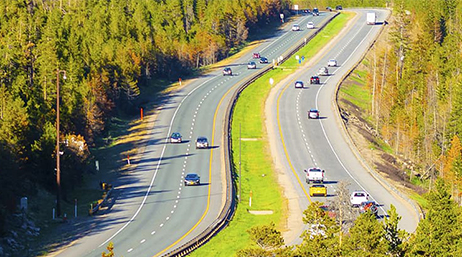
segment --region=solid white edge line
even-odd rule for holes
[[[329,139],[325,130],[322,122],[320,118],[319,121],[324,135],[332,151],[336,157],[338,161],[347,174],[351,177],[356,184],[360,186],[362,190],[369,194],[374,201],[377,202],[372,195],[368,193],[366,189],[361,185],[358,180],[356,180],[340,159],[338,155],[334,149]],[[363,39],[351,53],[349,57],[343,63],[347,63],[359,47],[367,38],[372,31],[372,27],[370,30]],[[317,93],[316,96],[316,108],[319,109],[318,104],[318,102],[319,94],[327,82],[331,77],[330,76],[320,88]],[[386,215],[386,212],[381,205],[380,208]],[[336,70],[338,71],[340,68]]]

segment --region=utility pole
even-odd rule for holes
[[[63,73],[63,79],[66,79],[66,71],[57,69],[57,84],[56,111],[57,115],[56,120],[56,130],[57,132],[56,137],[57,135],[56,142],[56,176],[57,188],[57,192],[56,211],[57,217],[60,217],[61,213],[61,202],[60,204],[61,198],[60,200],[61,192],[60,171],[60,87],[59,78],[60,73]]]

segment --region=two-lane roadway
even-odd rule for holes
[[[346,181],[349,185],[349,191],[360,190],[366,191],[373,200],[380,204],[379,216],[383,217],[390,204],[394,205],[401,216],[400,227],[412,232],[417,226],[418,216],[410,204],[385,187],[383,182],[373,177],[357,158],[348,144],[342,130],[341,121],[337,113],[335,100],[336,86],[344,74],[350,70],[360,59],[362,55],[378,34],[382,24],[366,25],[366,14],[368,10],[354,10],[357,14],[347,30],[329,45],[312,60],[295,74],[290,80],[278,88],[272,90],[278,90],[275,94],[274,105],[270,107],[271,120],[275,121],[272,130],[280,133],[275,133],[277,153],[282,161],[283,168],[299,196],[299,203],[303,211],[311,201],[317,201],[326,202],[335,197],[336,184],[340,181]],[[319,167],[325,170],[326,184],[328,192],[327,197],[309,197],[309,185],[305,181],[305,170],[311,167]],[[338,67],[329,67],[329,76],[320,76],[321,85],[310,85],[310,77],[316,74],[319,68],[326,67],[329,59],[337,59]],[[308,113],[309,109],[318,109],[320,113],[320,119],[308,119]],[[378,14],[378,21],[383,21],[388,14],[387,10],[372,10]],[[303,81],[305,85],[304,89],[294,88],[294,82],[298,80]]]

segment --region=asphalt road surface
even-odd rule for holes
[[[109,242],[113,242],[116,256],[155,256],[164,254],[188,241],[212,224],[224,206],[224,175],[223,158],[225,158],[222,147],[224,114],[233,92],[239,85],[264,66],[257,61],[257,69],[247,69],[247,62],[253,58],[251,52],[228,66],[232,68],[233,76],[223,76],[221,68],[192,81],[172,94],[162,102],[150,138],[143,155],[135,170],[128,175],[123,176],[115,185],[116,203],[108,214],[94,217],[97,221],[92,228],[86,228],[84,233],[76,235],[74,242],[57,255],[61,256],[100,256]],[[306,30],[306,22],[313,21],[317,27],[334,14],[322,13],[318,18],[310,15],[297,17],[293,23],[300,24],[301,31],[291,31],[292,23],[286,25],[273,36],[266,38],[262,44],[255,48],[252,52],[258,52],[271,62],[287,52],[316,30]],[[201,184],[197,186],[184,186],[184,176],[188,173],[198,173],[201,178]],[[195,139],[200,136],[207,137],[211,147],[207,149],[195,149]],[[174,131],[182,134],[183,143],[168,144],[168,137]]]
[[[309,205],[310,201],[317,201],[326,202],[336,196],[335,186],[340,180],[349,183],[349,191],[361,190],[367,192],[372,200],[376,201],[380,205],[379,212],[379,218],[383,218],[392,203],[402,217],[399,226],[412,233],[416,228],[419,219],[416,212],[409,203],[385,187],[382,181],[373,177],[357,158],[348,144],[342,130],[340,118],[336,113],[335,94],[337,85],[343,75],[351,69],[378,34],[383,21],[388,14],[387,10],[374,10],[378,16],[378,23],[374,25],[366,25],[366,14],[368,10],[354,10],[358,14],[352,25],[347,31],[314,58],[311,63],[296,73],[294,77],[281,86],[275,97],[274,104],[271,111],[272,119],[279,122],[273,124],[276,138],[278,153],[281,158],[284,171],[289,177],[300,198],[299,203],[303,211]],[[305,182],[305,170],[311,167],[319,167],[325,170],[325,182],[328,192],[327,197],[309,197],[309,189],[310,185]],[[321,76],[321,85],[310,85],[309,80],[311,76],[316,74],[318,69],[327,65],[329,59],[337,59],[338,67],[329,67],[329,76]],[[320,111],[320,119],[308,119],[308,111],[313,108]],[[294,83],[297,79],[304,82],[305,88],[295,88]]]

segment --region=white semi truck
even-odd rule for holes
[[[367,15],[367,24],[370,25],[375,25],[376,23],[377,17],[375,12],[368,12]]]

